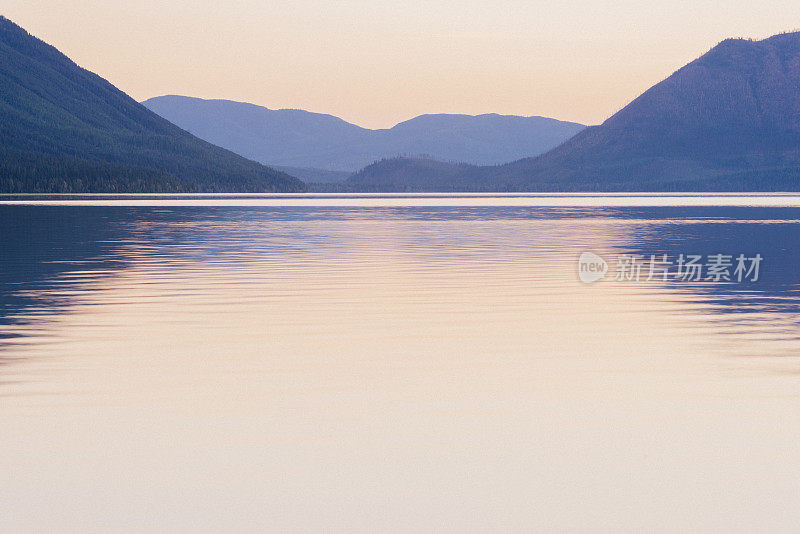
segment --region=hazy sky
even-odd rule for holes
[[[800,27],[800,1],[756,2],[750,0],[657,2],[620,0],[606,1],[459,0],[390,2],[358,0],[317,1],[195,0],[86,0],[64,1],[4,0],[0,12],[139,100],[167,93],[247,101],[273,108],[297,108],[330,113],[366,127],[387,127],[421,113],[498,113],[548,116],[585,123],[599,123],[651,85],[728,36],[761,37]]]

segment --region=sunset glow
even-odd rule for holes
[[[546,116],[589,124],[600,123],[640,93],[725,38],[735,36],[762,38],[800,25],[800,5],[796,2],[683,2],[553,2],[521,1],[481,2],[473,0],[427,2],[321,1],[264,2],[239,0],[229,2],[144,0],[136,2],[80,0],[68,4],[27,0],[7,0],[1,13],[140,100],[168,93],[246,101],[272,108],[299,108],[336,115],[365,127],[382,128],[424,113],[497,113]]]

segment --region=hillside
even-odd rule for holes
[[[492,176],[524,188],[562,186],[566,188],[607,189],[665,189],[796,190],[800,183],[800,33],[778,35],[762,41],[735,39],[726,40],[647,91],[600,126],[588,129],[555,150],[539,158],[520,161],[502,167]]]
[[[240,192],[299,191],[305,187],[300,181],[284,173],[268,168],[199,139],[175,126],[142,106],[99,76],[81,68],[53,47],[32,36],[6,18],[0,16],[0,192]]]
[[[146,100],[143,104],[158,114],[199,137],[249,158],[274,166],[300,167],[353,172],[377,160],[402,155],[423,155],[434,159],[480,164],[497,164],[537,155],[556,146],[583,129],[582,125],[540,117],[507,116],[492,114],[475,116],[439,114],[419,116],[388,129],[370,130],[351,124],[333,116],[292,109],[274,110],[249,104],[222,100],[208,100],[179,96],[164,96]]]
[[[552,151],[536,158],[528,158],[500,166],[463,169],[457,180],[469,184],[466,190],[567,191],[726,191],[800,191],[800,33],[788,33],[757,41],[730,38],[651,88],[601,125],[588,128]],[[418,181],[425,179],[435,183],[438,179],[435,173],[427,173],[426,167],[411,162],[406,170]],[[373,173],[373,180],[380,181],[380,177]]]
[[[364,192],[428,192],[482,190],[470,184],[470,174],[479,168],[466,164],[456,164],[441,162],[426,158],[414,158],[401,157],[383,159],[368,166],[353,175],[335,188],[329,190]]]

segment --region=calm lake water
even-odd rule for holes
[[[358,195],[85,196],[0,196],[0,531],[11,532],[796,532],[800,514],[800,197],[789,195]],[[763,258],[757,281],[649,279],[615,281],[620,255],[702,255],[720,254]],[[578,280],[578,256],[589,250],[608,261],[607,279],[588,285]]]

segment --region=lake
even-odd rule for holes
[[[800,521],[800,199],[796,195],[446,194],[438,195],[0,195],[0,530],[11,532],[701,532],[794,532]],[[589,284],[580,280],[578,260],[586,251],[605,262],[605,277]],[[685,277],[690,256],[706,270]]]

